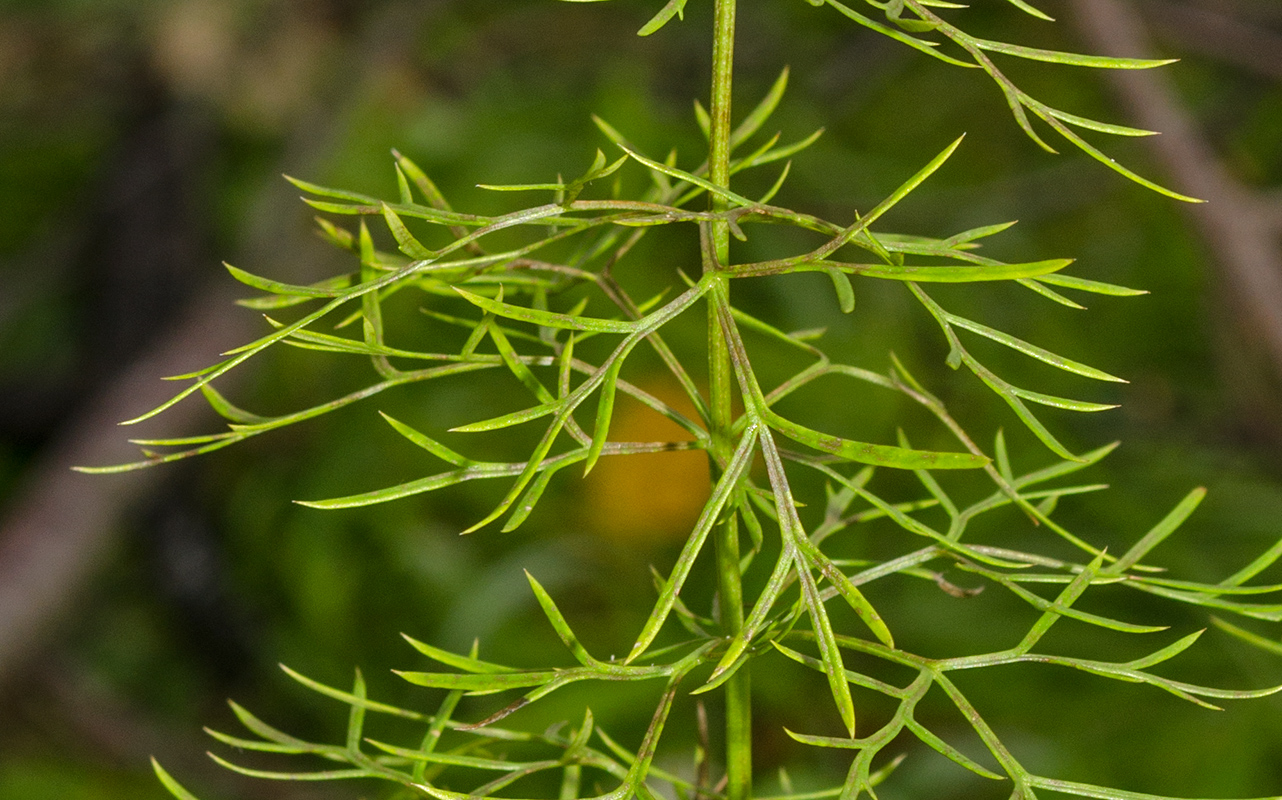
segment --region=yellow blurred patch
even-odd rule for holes
[[[590,529],[618,542],[658,544],[685,536],[694,524],[710,492],[710,483],[707,457],[702,450],[603,457],[584,482],[584,510]],[[619,442],[690,441],[690,435],[680,426],[620,391],[617,397],[608,440]],[[691,419],[698,419],[693,406],[674,381],[652,376],[637,382],[641,388]]]

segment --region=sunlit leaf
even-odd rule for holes
[[[785,66],[764,97],[740,123],[731,133],[730,144],[731,151],[756,133],[769,118],[777,108],[786,90],[790,72],[789,68]]]
[[[820,451],[833,454],[854,462],[901,469],[968,469],[981,468],[990,462],[987,458],[970,453],[954,453],[911,450],[894,446],[865,443],[821,433],[785,419],[775,413],[768,413],[767,419],[771,427],[793,440]]]
[[[1143,59],[1085,55],[1040,49],[976,38],[970,40],[981,49],[1032,60],[1076,66],[1115,69],[1148,69],[1174,63],[1177,59]]]
[[[1005,333],[973,321],[949,313],[946,318],[952,324],[998,342],[1038,360],[1069,372],[1098,380],[1125,383],[1126,381],[1103,371],[1058,355]]]
[[[151,760],[152,767],[157,777],[165,788],[178,800],[199,800],[182,786],[167,772],[161,766],[154,756]]]
[[[1207,494],[1207,490],[1201,486],[1190,492],[1171,512],[1149,531],[1124,555],[1104,570],[1106,573],[1121,574],[1137,563],[1181,526],[1200,504]]]
[[[637,36],[647,36],[659,30],[674,17],[682,17],[686,0],[669,0],[669,2],[637,32]]]
[[[455,291],[465,299],[486,311],[501,317],[518,320],[553,328],[608,333],[630,333],[637,329],[636,322],[609,320],[569,315],[512,305],[495,300],[455,287]]]

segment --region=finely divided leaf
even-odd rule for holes
[[[1202,486],[1193,490],[1161,521],[1149,531],[1124,555],[1116,562],[1107,567],[1104,572],[1112,574],[1121,574],[1144,558],[1149,552],[1173,533],[1193,512],[1206,496],[1207,490]]]
[[[153,757],[151,760],[152,767],[157,777],[165,788],[178,800],[199,800],[182,786],[163,769],[157,760]]]
[[[637,32],[637,36],[647,36],[659,30],[670,21],[673,17],[682,18],[684,7],[688,0],[671,0]]]
[[[1103,371],[1061,356],[1000,331],[950,313],[945,317],[950,323],[1015,349],[1031,357],[1068,372],[1103,381],[1126,383],[1124,379],[1112,375]]]
[[[595,318],[574,316],[513,305],[472,293],[458,287],[454,287],[456,292],[469,302],[497,316],[523,321],[547,327],[572,330],[608,333],[630,333],[636,330],[637,322],[609,320]]]
[[[791,439],[814,449],[833,454],[854,462],[900,469],[968,469],[981,468],[990,462],[986,457],[969,453],[921,451],[886,445],[879,445],[845,439],[813,430],[788,420],[768,410],[766,420],[771,427]]]
[[[1001,53],[1027,59],[1068,65],[1098,68],[1121,69],[1148,69],[1173,63],[1178,59],[1141,59],[1086,55],[1039,49],[982,39],[968,39],[971,43],[983,50]]]
[[[758,104],[731,133],[730,146],[732,151],[758,131],[776,109],[784,94],[787,86],[790,70],[785,66],[771,88]]]
[[[529,571],[525,569],[525,574],[540,606],[560,638],[583,666],[592,667],[600,663],[590,655],[576,637],[563,615],[559,610],[551,597],[544,588],[532,575]]]
[[[470,460],[413,428],[380,411],[380,415],[399,433],[410,441],[447,462],[456,466],[465,467],[471,464]]]

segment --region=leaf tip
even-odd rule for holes
[[[486,518],[461,531],[459,535],[464,536],[474,533],[489,524],[498,515],[492,515]]]

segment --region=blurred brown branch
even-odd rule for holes
[[[1186,0],[1150,0],[1143,7],[1145,21],[1152,27],[1154,34],[1177,45],[1180,49],[1230,64],[1272,80],[1282,82],[1282,35],[1259,25],[1252,24],[1233,14],[1235,9],[1222,8],[1220,4],[1193,3]]]
[[[232,306],[233,288],[206,289],[168,332],[162,331],[144,355],[120,370],[97,395],[87,398],[28,469],[0,519],[0,684],[39,647],[57,621],[72,609],[87,580],[94,575],[115,544],[124,515],[160,488],[167,470],[144,470],[102,478],[71,472],[75,465],[100,465],[135,460],[138,454],[124,439],[142,432],[119,428],[118,423],[168,398],[175,386],[160,379],[209,364],[219,352],[246,340],[252,315]],[[425,19],[439,4],[395,0],[374,7],[366,16],[360,35],[330,64],[320,89],[309,94],[307,107],[294,115],[283,163],[289,169],[306,175],[331,152],[363,84],[387,64],[405,57]],[[300,230],[280,223],[297,205],[295,190],[276,180],[260,196],[239,253],[248,262],[282,264],[287,272],[299,249]],[[166,435],[178,435],[211,418],[199,402],[186,402],[165,413],[161,424]]]
[[[1257,342],[1272,362],[1275,377],[1282,377],[1282,251],[1277,240],[1277,203],[1268,204],[1264,195],[1248,187],[1235,178],[1216,155],[1165,75],[1159,70],[1111,70],[1108,78],[1137,125],[1162,132],[1148,141],[1177,189],[1208,201],[1187,208],[1229,288],[1228,295],[1241,313],[1239,317],[1249,339]],[[1093,50],[1106,54],[1144,56],[1152,51],[1144,21],[1130,4],[1114,0],[1072,0],[1071,7],[1077,28]],[[1263,43],[1271,35],[1260,32],[1253,35]],[[1278,61],[1277,51],[1267,55],[1270,61]],[[1208,46],[1215,46],[1215,38],[1207,36]],[[1239,33],[1243,26],[1224,26]],[[1182,11],[1202,14],[1189,6]]]
[[[102,478],[71,472],[72,466],[107,464],[135,458],[118,423],[138,413],[140,408],[165,400],[172,385],[160,381],[163,376],[180,372],[219,344],[229,344],[242,337],[246,315],[230,313],[228,292],[215,292],[197,306],[151,352],[123,370],[101,393],[87,401],[82,411],[67,423],[24,477],[22,485],[10,503],[0,531],[0,679],[17,666],[38,645],[50,623],[67,610],[85,582],[110,552],[122,515],[164,479],[160,471],[146,470]],[[199,421],[208,419],[208,411],[191,402],[175,408],[166,425],[171,430],[190,430]]]

